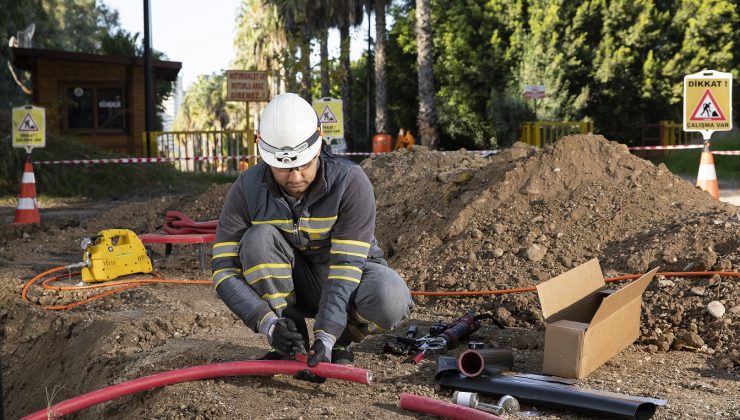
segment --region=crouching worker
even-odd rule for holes
[[[308,353],[308,366],[314,366],[322,361],[344,364],[354,364],[354,355],[349,345],[371,334],[383,333],[397,326],[408,314],[411,303],[410,291],[401,277],[388,266],[374,236],[376,210],[372,185],[360,166],[332,155],[324,148],[318,117],[310,105],[296,94],[286,93],[275,97],[266,107],[260,118],[258,151],[263,161],[240,175],[229,191],[219,218],[213,253],[213,284],[222,300],[253,331],[263,334],[272,348],[262,359],[293,359],[296,352]],[[310,346],[305,317],[315,317],[313,332],[314,340]]]

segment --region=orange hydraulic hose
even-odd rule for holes
[[[48,275],[68,269],[64,266],[60,266],[43,272],[35,276],[24,285],[21,295],[23,300],[41,308],[47,310],[64,310],[74,308],[104,297],[130,289],[136,288],[148,283],[190,284],[212,284],[208,281],[160,279],[156,273],[152,274],[156,279],[136,279],[112,281],[80,286],[52,286],[51,283],[60,279],[75,276],[81,274],[78,272],[71,272],[67,275],[64,274],[51,277],[42,282],[43,289],[52,290],[63,290],[67,291],[76,290],[114,287],[114,288],[94,295],[79,301],[63,305],[54,305],[46,306],[32,302],[28,297],[28,292],[33,284]]]
[[[31,302],[28,298],[27,293],[31,286],[45,276],[67,269],[65,267],[57,267],[38,274],[26,283],[21,291],[23,300],[47,310],[61,310],[73,308],[110,295],[150,283],[211,285],[211,280],[191,280],[161,279],[154,273],[155,279],[137,279],[110,281],[97,284],[78,286],[52,286],[51,283],[67,276],[62,274],[47,279],[42,282],[44,288],[50,290],[75,290],[121,286],[92,296],[83,300],[64,305],[45,306]],[[411,291],[412,296],[465,297],[498,295],[536,291],[534,286],[508,289],[473,291]],[[659,272],[655,274],[667,277],[707,277],[717,275],[727,277],[740,277],[740,272],[716,271],[704,271],[700,272]],[[631,274],[606,278],[605,282],[612,282],[637,279],[643,274]],[[80,273],[70,273],[69,277]]]

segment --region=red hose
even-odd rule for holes
[[[135,393],[167,385],[183,382],[232,376],[253,375],[257,376],[264,375],[283,374],[294,375],[300,371],[308,369],[313,373],[322,377],[349,381],[369,385],[372,380],[372,373],[365,369],[328,363],[319,363],[315,368],[308,368],[306,364],[295,361],[284,361],[250,360],[197,366],[164,372],[140,378],[114,385],[84,394],[56,404],[47,409],[39,410],[21,419],[28,420],[45,420],[73,413],[97,404]]]
[[[431,398],[405,393],[401,393],[399,404],[400,408],[420,413],[458,420],[504,420],[500,417],[475,409]]]

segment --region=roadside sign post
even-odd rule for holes
[[[704,146],[699,165],[696,185],[716,199],[720,197],[718,182],[713,157],[710,150],[710,140],[714,131],[728,131],[732,129],[732,74],[709,70],[704,70],[698,73],[684,76],[683,115],[683,129],[687,132],[701,132],[704,140]]]
[[[323,139],[340,138],[344,138],[343,115],[343,101],[340,99],[325,97],[323,98],[312,100],[312,105],[318,116],[321,127]]]
[[[252,101],[264,102],[269,101],[269,87],[267,71],[254,71],[226,70],[227,86],[227,90],[226,101],[241,101],[245,102],[246,117],[246,130],[250,130],[249,103]],[[253,141],[248,146],[248,155],[255,155],[256,152]],[[256,158],[250,158],[250,166],[256,163]]]
[[[25,148],[29,161],[33,148],[45,147],[46,143],[45,116],[45,108],[29,105],[13,108],[12,113],[12,124],[13,128],[12,135],[12,146]]]
[[[545,97],[545,85],[525,85],[525,87],[523,95],[525,99],[534,99],[534,105],[535,121],[537,118],[537,99],[541,99]]]
[[[732,131],[732,74],[711,70],[704,70],[694,74],[684,76],[683,115],[683,129],[687,132],[701,132],[705,142],[709,143],[713,131]]]
[[[35,177],[33,171],[31,155],[33,149],[39,147],[45,147],[46,143],[45,116],[45,108],[29,105],[12,109],[12,147],[21,147],[26,150],[27,156],[22,175],[17,206],[14,220],[11,224],[29,224],[40,223],[40,215],[38,203],[36,196]]]

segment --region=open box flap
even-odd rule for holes
[[[603,287],[605,283],[603,277],[598,260],[595,258],[589,261],[537,286],[537,290],[541,305],[543,315],[547,321],[552,316],[578,301]]]
[[[629,302],[637,298],[640,298],[648,286],[650,282],[658,270],[658,267],[645,274],[635,281],[620,289],[604,299],[592,319],[591,326],[596,325],[624,306]]]

